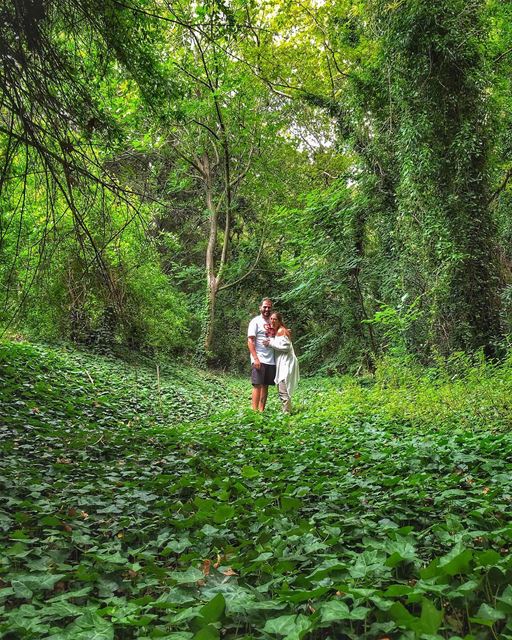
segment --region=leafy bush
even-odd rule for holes
[[[162,272],[156,263],[147,262],[127,278],[127,287],[129,299],[126,315],[125,333],[128,344],[140,348],[148,347],[159,352],[168,353],[183,352],[193,347],[192,335],[198,334],[199,328],[189,312],[185,295],[179,292]]]

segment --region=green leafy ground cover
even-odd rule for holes
[[[101,639],[114,638],[171,638],[175,640],[231,638],[325,639],[352,638],[512,638],[512,525],[509,514],[512,499],[511,368],[471,368],[462,380],[447,374],[404,381],[393,387],[347,380],[313,379],[302,383],[296,416],[279,416],[275,399],[265,417],[248,411],[248,383],[178,368],[163,371],[159,395],[153,371],[87,355],[5,342],[0,350],[1,460],[0,632],[3,638]]]

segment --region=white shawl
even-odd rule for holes
[[[288,337],[283,335],[270,338],[269,343],[271,347],[275,350],[276,362],[276,372],[275,383],[277,384],[284,380],[287,386],[287,390],[290,396],[296,387],[299,380],[299,365],[291,341]]]

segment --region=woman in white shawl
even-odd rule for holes
[[[299,368],[298,361],[295,355],[291,339],[291,332],[285,325],[281,314],[276,312],[270,316],[270,323],[275,333],[275,337],[265,340],[263,344],[269,345],[274,349],[276,358],[276,373],[275,382],[278,387],[278,391],[284,413],[291,413],[291,396],[299,380]]]

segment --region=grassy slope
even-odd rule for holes
[[[287,638],[512,638],[512,525],[510,520],[512,441],[510,433],[512,377],[510,369],[472,369],[464,380],[421,380],[393,389],[336,380],[312,380],[302,385],[297,414],[290,418],[279,415],[274,397],[266,417],[248,412],[248,383],[179,368],[163,370],[159,396],[154,371],[84,354],[3,343],[0,349],[0,400],[2,404],[0,479],[5,485],[6,504],[0,508],[0,526],[5,534],[0,560],[0,629],[6,638],[100,639],[105,638]]]

